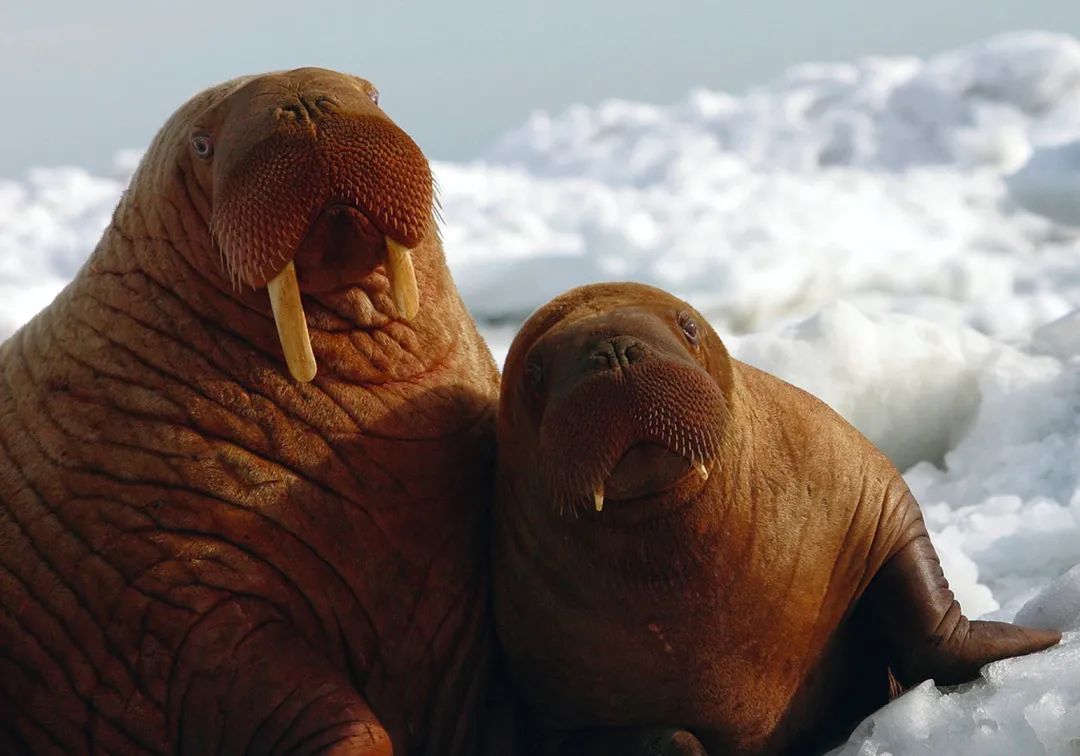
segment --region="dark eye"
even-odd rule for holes
[[[369,93],[369,96],[374,104],[377,105],[379,104],[379,91],[373,87]]]
[[[543,384],[544,375],[543,366],[539,358],[534,357],[530,357],[525,366],[525,381],[529,389],[533,391],[539,391]]]
[[[210,137],[205,135],[198,135],[192,138],[192,148],[196,155],[201,159],[209,159],[213,154],[213,143]]]
[[[677,318],[678,323],[684,335],[691,344],[697,345],[699,337],[699,328],[696,322],[688,313],[680,312]]]

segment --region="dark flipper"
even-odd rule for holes
[[[1009,623],[969,620],[965,617],[944,576],[920,515],[909,525],[907,542],[886,563],[873,579],[865,596],[890,647],[890,667],[897,680],[906,688],[931,678],[939,684],[956,684],[976,678],[982,666],[992,661],[1040,651],[1056,644],[1062,636],[1058,632],[1023,628]],[[909,496],[911,507],[917,506]]]
[[[676,728],[654,727],[632,727],[586,730],[550,738],[541,749],[542,756],[707,756],[707,752],[698,739],[688,731]]]
[[[175,734],[173,750],[179,753],[285,753],[295,756],[318,753],[357,756],[392,756],[391,741],[366,702],[343,675],[302,640],[262,602],[238,600],[224,602],[189,633],[188,640],[179,653],[167,698],[174,703],[172,730]]]

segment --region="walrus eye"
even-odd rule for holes
[[[699,332],[698,326],[694,319],[688,314],[684,312],[680,312],[677,318],[678,323],[688,341],[695,346],[698,344]]]
[[[528,386],[532,391],[537,391],[542,387],[543,381],[543,367],[539,359],[530,357],[525,366],[525,379]]]
[[[192,138],[192,147],[197,157],[201,159],[209,159],[213,153],[213,144],[211,139],[205,135],[198,135]]]
[[[379,91],[373,87],[369,93],[369,96],[374,104],[377,105],[379,104]]]

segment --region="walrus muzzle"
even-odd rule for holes
[[[232,151],[240,157],[219,167],[214,184],[215,201],[211,229],[230,280],[237,286],[267,287],[282,347],[292,376],[301,382],[311,381],[316,369],[297,278],[297,255],[310,235],[317,235],[320,244],[333,244],[338,237],[324,229],[328,208],[354,210],[355,238],[369,243],[356,245],[356,256],[382,256],[391,295],[399,315],[410,320],[419,310],[419,295],[411,254],[433,228],[433,183],[428,163],[414,141],[387,118],[377,113],[342,113],[329,98],[297,106],[272,108],[262,115],[273,121],[253,129],[258,138],[246,149]],[[369,269],[381,260],[367,260]]]
[[[591,331],[598,335],[581,343],[563,343],[555,333],[549,359],[552,381],[539,430],[539,457],[557,509],[578,512],[589,503],[600,513],[607,499],[622,501],[647,499],[664,492],[692,471],[707,480],[708,466],[719,452],[715,418],[724,416],[727,407],[722,391],[707,371],[690,359],[662,324],[651,319],[642,324],[629,319],[599,320]]]

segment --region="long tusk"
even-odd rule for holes
[[[386,244],[388,253],[387,266],[391,292],[395,305],[399,313],[404,319],[411,320],[417,313],[419,309],[419,296],[414,267],[411,258],[411,251],[407,248],[386,236]]]
[[[290,372],[297,381],[304,383],[310,382],[316,376],[317,366],[313,353],[308,329],[302,305],[294,263],[290,261],[267,285],[276,326],[284,355]]]

